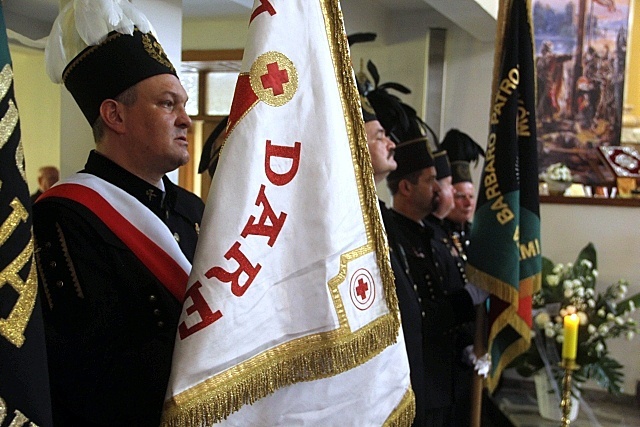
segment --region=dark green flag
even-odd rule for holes
[[[0,2],[0,245],[0,427],[10,426],[36,425],[42,427],[52,425],[47,364],[41,310],[38,296],[37,279],[31,218],[31,207],[24,166],[24,158],[19,125],[19,117],[13,91],[13,74],[2,6]]]
[[[490,130],[477,206],[472,226],[468,254],[468,272],[470,281],[490,292],[488,345],[492,364],[488,380],[489,391],[494,391],[503,370],[516,357],[528,349],[530,342],[532,296],[540,287],[541,256],[540,247],[540,227],[534,84],[535,80],[530,0],[502,0],[499,17],[490,118]]]

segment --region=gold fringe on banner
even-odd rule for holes
[[[382,225],[377,194],[373,177],[373,170],[367,144],[359,94],[357,90],[343,19],[338,0],[321,0],[329,42],[344,112],[346,126],[349,136],[356,179],[358,186],[367,235],[367,241],[374,244],[388,308],[393,315],[398,329],[400,325],[398,302],[394,283],[395,279],[390,264],[388,243],[386,233]]]
[[[288,342],[261,354],[175,396],[164,404],[162,426],[169,427],[199,426],[203,423],[210,424],[226,419],[230,414],[239,410],[243,405],[250,404],[272,393],[278,389],[295,383],[330,377],[346,371],[362,364],[374,357],[395,340],[398,332],[388,314],[377,319],[356,332],[345,334],[339,330],[332,332],[308,336]]]
[[[409,388],[398,406],[393,411],[383,425],[383,427],[402,427],[411,425],[415,417],[415,397],[411,388]]]

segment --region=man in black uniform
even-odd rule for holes
[[[390,211],[381,200],[380,208],[388,239],[390,255],[390,260],[395,279],[395,283],[405,342],[409,363],[411,384],[414,392],[416,405],[416,413],[412,426],[417,427],[426,426],[425,417],[425,391],[423,348],[422,321],[421,310],[419,298],[408,272],[408,264],[402,247],[398,244],[395,224],[390,218]],[[376,113],[371,106],[366,97],[361,97],[368,149],[370,154],[376,184],[382,182],[397,166],[394,156],[395,143],[387,136],[385,130],[376,117]],[[399,104],[390,98],[385,102],[379,102],[378,107],[384,115],[388,110],[398,108]]]
[[[204,206],[199,198],[172,183],[164,174],[188,162],[187,133],[191,121],[185,110],[187,95],[166,55],[152,34],[143,30],[146,22],[137,22],[132,35],[112,31],[105,40],[80,52],[59,76],[73,96],[93,129],[96,147],[90,154],[84,169],[48,190],[34,206],[34,229],[41,289],[46,297],[44,310],[54,421],[59,426],[158,426],[169,374],[177,325]],[[50,39],[67,40],[61,34],[51,34]]]
[[[448,292],[463,289],[468,282],[465,270],[465,262],[459,253],[451,239],[445,219],[454,206],[454,197],[455,189],[452,184],[452,172],[446,150],[440,149],[434,153],[434,159],[437,175],[437,180],[440,187],[436,209],[425,218],[425,226],[430,228],[433,235],[432,241],[434,257],[441,266],[444,275],[443,288]],[[454,392],[453,426],[468,426],[470,421],[471,401],[470,391],[474,371],[470,356],[473,350],[475,327],[475,322],[467,322],[459,325],[450,333],[455,343],[455,352],[458,356],[453,365],[455,379]]]
[[[484,156],[484,150],[468,135],[456,129],[452,129],[447,132],[441,144],[442,149],[446,150],[451,165],[452,179],[454,190],[454,207],[446,217],[445,226],[448,230],[451,239],[463,260],[466,260],[466,249],[469,243],[469,237],[471,225],[476,205],[476,191],[472,179],[470,166],[471,162],[477,163],[480,155]]]
[[[455,400],[456,374],[455,366],[460,356],[456,351],[454,335],[459,326],[473,320],[475,314],[474,305],[486,300],[486,293],[469,284],[457,289],[449,289],[445,283],[446,272],[438,258],[432,241],[433,235],[431,228],[424,225],[424,218],[435,210],[437,198],[440,188],[437,181],[433,157],[427,145],[427,139],[423,134],[401,133],[401,127],[396,127],[396,134],[401,142],[396,147],[395,158],[399,167],[387,177],[387,183],[392,193],[394,205],[389,217],[396,225],[398,242],[406,255],[409,271],[421,304],[426,411],[425,426],[454,426],[453,407]]]

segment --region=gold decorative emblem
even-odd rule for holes
[[[375,115],[375,111],[370,103],[366,97],[362,95],[360,95],[361,105],[363,110],[370,114]]]
[[[273,51],[269,51],[259,56],[252,65],[250,71],[250,83],[253,90],[259,99],[269,105],[277,107],[284,105],[292,99],[298,88],[298,76],[297,71],[292,61],[282,53]]]
[[[152,37],[148,34],[142,34],[142,41],[144,48],[150,56],[161,64],[169,68],[175,72],[174,66],[172,64],[169,60],[168,57],[159,42],[152,40]]]
[[[11,286],[19,296],[8,316],[0,319],[0,336],[4,337],[12,344],[17,347],[21,347],[25,340],[24,334],[35,305],[37,286],[37,278],[35,266],[33,259],[33,238],[31,238],[20,254],[0,271],[0,288],[6,285]],[[10,204],[13,211],[0,226],[0,246],[4,245],[15,230],[28,220],[29,214],[27,210],[16,197]],[[22,279],[21,272],[28,262],[31,262],[27,280]]]

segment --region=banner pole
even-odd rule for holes
[[[484,386],[484,377],[475,371],[473,376],[471,392],[471,400],[470,427],[481,427],[482,403],[482,393]],[[475,330],[474,343],[474,353],[477,360],[487,353],[486,344],[485,328],[486,316],[486,310],[484,304],[479,304],[476,308]]]

